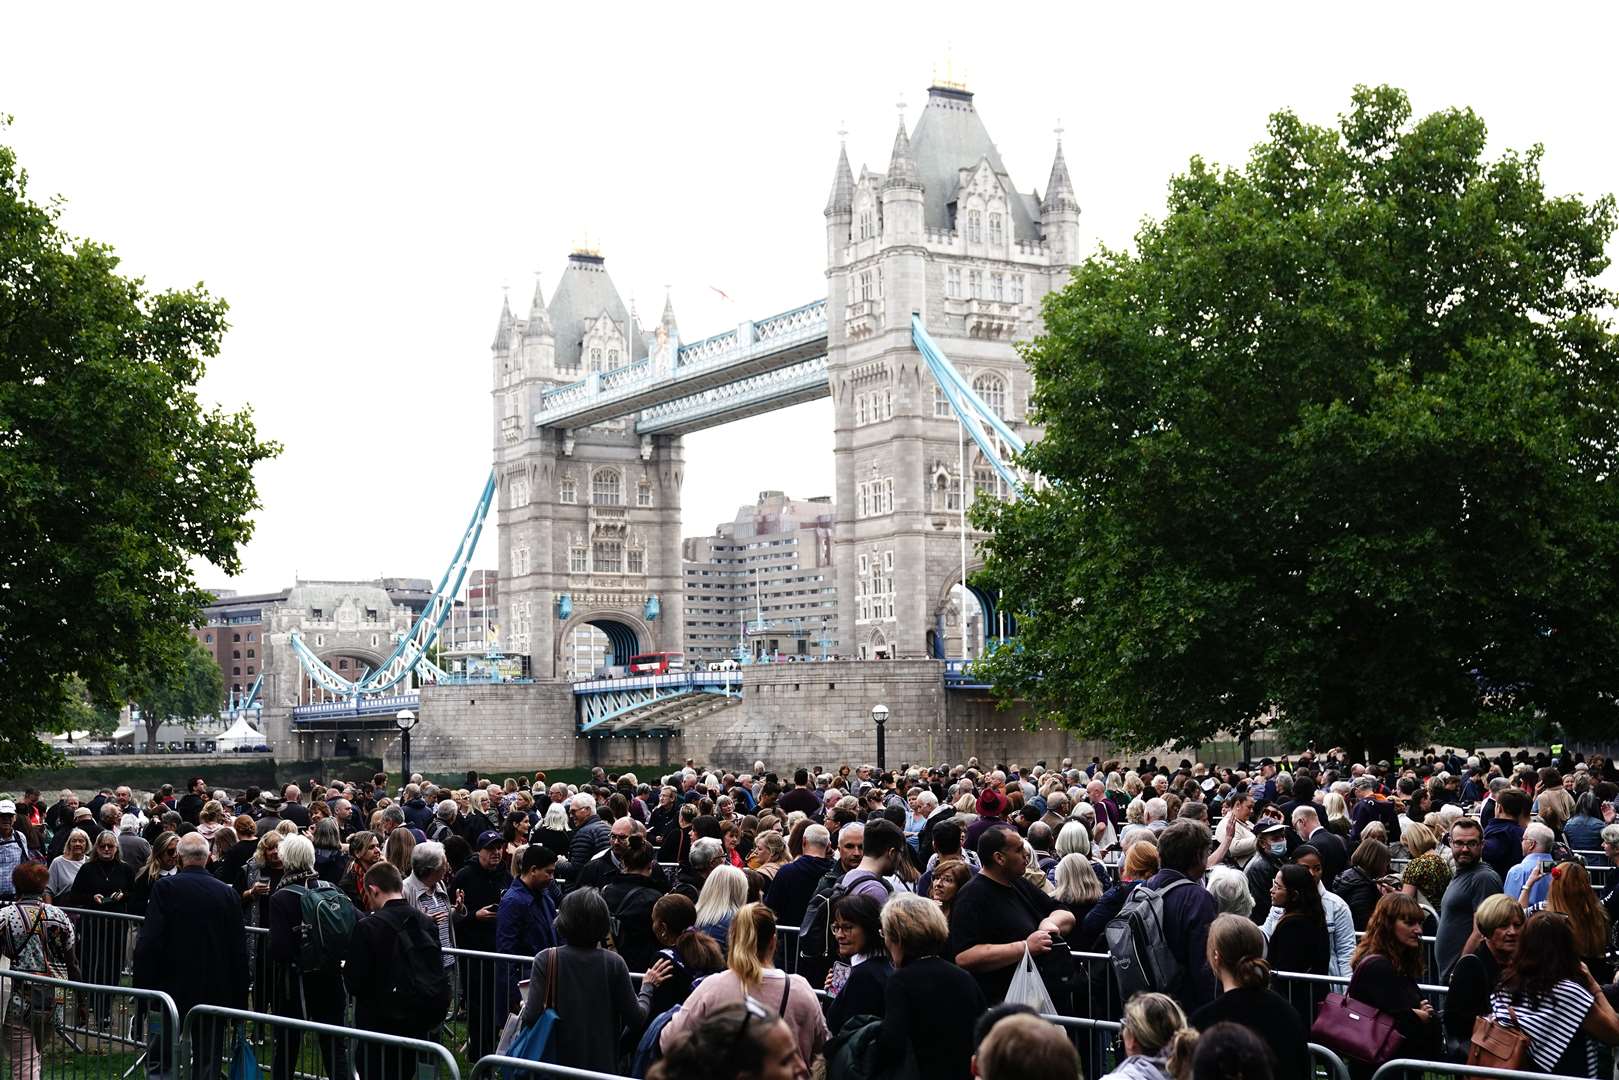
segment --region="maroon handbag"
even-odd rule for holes
[[[1389,1014],[1339,993],[1331,993],[1324,999],[1311,1028],[1311,1040],[1324,1045],[1346,1059],[1365,1065],[1376,1066],[1399,1056],[1405,1041]]]

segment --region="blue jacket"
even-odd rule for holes
[[[496,929],[496,951],[532,958],[542,950],[560,945],[554,926],[556,911],[555,886],[537,894],[519,880],[514,880],[502,896],[497,912]],[[504,962],[503,980],[511,993],[514,1006],[521,1004],[516,999],[517,983],[530,965]]]
[[[1215,1000],[1217,986],[1208,962],[1206,950],[1209,928],[1218,912],[1214,897],[1195,880],[1190,888],[1177,888],[1165,894],[1163,901],[1164,924],[1170,950],[1182,967],[1183,981],[1175,997],[1185,1011],[1190,1013]],[[1146,884],[1158,891],[1176,880],[1188,880],[1179,871],[1165,869],[1158,872]]]
[[[831,867],[831,857],[801,855],[777,871],[765,896],[765,902],[776,914],[780,925],[797,927],[802,923],[809,903],[815,893],[818,883]]]
[[[1483,861],[1491,866],[1504,881],[1510,872],[1523,858],[1522,848],[1523,828],[1514,820],[1503,818],[1492,818],[1484,828]]]

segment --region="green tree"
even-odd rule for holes
[[[1050,483],[1020,503],[983,508],[977,520],[988,530],[986,575],[1019,618],[1017,642],[986,661],[1005,698],[1026,698],[1078,731],[1131,746],[1194,743],[1278,709],[1285,735],[1379,754],[1505,715],[1535,715],[1570,732],[1612,732],[1619,680],[1619,516],[1614,467],[1619,438],[1619,350],[1607,312],[1615,297],[1597,281],[1616,219],[1613,198],[1550,197],[1540,180],[1541,147],[1484,161],[1485,125],[1471,110],[1442,111],[1415,121],[1403,91],[1359,88],[1336,129],[1278,112],[1244,168],[1223,171],[1196,159],[1171,182],[1166,215],[1140,227],[1134,253],[1101,250],[1043,307],[1046,333],[1023,350],[1037,381],[1032,403],[1046,432],[1024,461]]]
[[[153,672],[178,653],[207,596],[196,587],[190,564],[201,557],[227,573],[239,572],[239,548],[250,536],[258,499],[251,469],[279,449],[258,439],[248,412],[226,413],[200,406],[194,388],[225,329],[225,304],[202,289],[155,293],[116,272],[118,261],[109,247],[65,234],[57,205],[41,206],[29,198],[26,175],[10,149],[0,145],[0,680],[6,703],[0,710],[0,774],[50,757],[38,733],[61,730],[73,699],[68,680],[79,675],[95,703],[112,707],[143,688],[123,683],[124,671]]]
[[[91,699],[88,689],[81,678],[73,676],[63,685],[67,698],[60,716],[61,725],[50,729],[51,733],[67,735],[70,741],[82,732],[89,739],[104,739],[116,733],[119,719],[119,709],[97,704]]]
[[[141,689],[136,699],[146,731],[148,751],[156,751],[159,725],[166,722],[192,725],[218,713],[224,703],[224,688],[222,672],[213,656],[193,637],[186,635],[177,648],[161,657],[158,664],[140,680]]]

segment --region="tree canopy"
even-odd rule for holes
[[[160,658],[145,678],[138,680],[142,687],[137,698],[149,750],[156,750],[159,727],[166,721],[192,725],[218,712],[224,703],[223,675],[218,664],[208,650],[188,634],[179,647],[179,656],[165,655]]]
[[[1615,222],[1614,199],[1549,196],[1541,182],[1541,147],[1485,160],[1486,126],[1470,109],[1446,110],[1415,120],[1403,91],[1360,87],[1335,128],[1277,112],[1244,168],[1220,169],[1195,158],[1171,183],[1165,215],[1140,227],[1133,252],[1101,250],[1044,303],[1045,334],[1023,348],[1037,384],[1031,403],[1045,433],[1022,460],[1048,483],[1020,503],[980,506],[977,521],[989,531],[984,578],[1019,615],[1017,640],[985,660],[1003,696],[1026,699],[1078,732],[1135,747],[1199,742],[1276,710],[1287,735],[1376,752],[1516,717],[1555,722],[1570,734],[1611,730],[1619,717],[1619,496],[1613,479],[1619,438],[1619,352],[1609,314],[1614,297],[1598,280]]]
[[[201,406],[194,389],[226,328],[226,305],[203,288],[149,293],[140,279],[121,276],[111,247],[65,234],[57,206],[34,203],[13,150],[0,144],[0,686],[6,687],[0,715],[0,772],[43,760],[50,753],[37,734],[64,729],[84,691],[103,708],[141,696],[151,675],[181,660],[205,595],[196,585],[189,563],[199,557],[233,575],[259,505],[251,469],[279,448],[258,438],[248,411],[229,413]]]

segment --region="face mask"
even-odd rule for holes
[[[1286,853],[1287,845],[1285,841],[1278,843],[1274,843],[1270,845],[1270,849],[1273,854],[1282,855]]]

